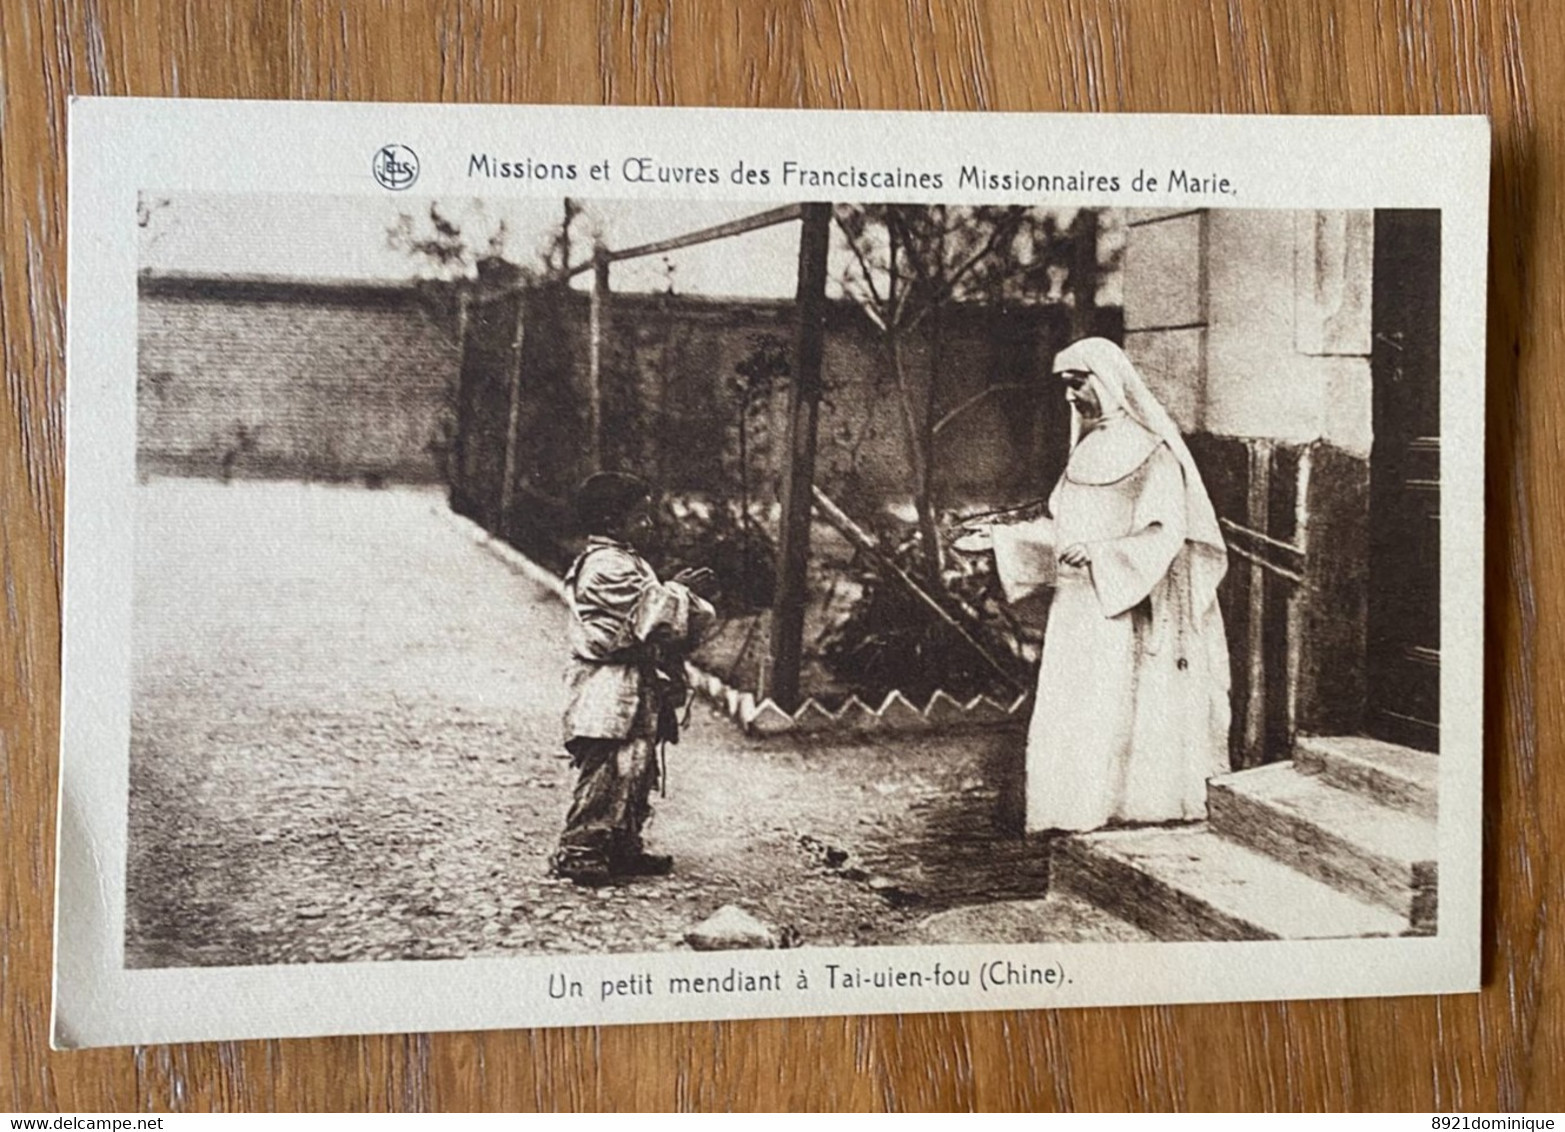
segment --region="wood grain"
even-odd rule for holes
[[[1565,784],[1560,780],[1565,668],[1565,503],[1560,466],[1565,320],[1560,161],[1565,140],[1565,11],[1550,0],[1294,0],[952,0],[948,3],[764,0],[729,6],[693,0],[599,0],[593,3],[391,0],[373,3],[0,0],[0,222],[4,249],[0,336],[4,353],[0,509],[5,611],[0,619],[0,903],[5,913],[0,955],[0,1108],[20,1110],[761,1108],[838,1109],[1565,1109]],[[64,397],[65,103],[72,93],[217,97],[971,109],[1329,113],[1487,112],[1494,124],[1489,383],[1489,626],[1485,988],[1480,996],[785,1021],[199,1045],[54,1054],[47,1049],[57,729]]]

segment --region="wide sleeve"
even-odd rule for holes
[[[1088,544],[1091,577],[1104,617],[1118,616],[1145,600],[1166,573],[1184,543],[1186,532],[1184,479],[1178,460],[1168,448],[1160,445],[1150,456],[1142,474],[1142,482],[1134,507],[1130,534],[1120,538],[1100,540]]]
[[[653,581],[646,588],[637,611],[634,632],[638,640],[645,641],[656,637],[689,645],[696,644],[715,621],[715,611],[712,605],[681,583],[675,582],[664,583]]]
[[[713,628],[717,620],[715,608],[712,604],[688,589],[690,609],[687,633],[685,638],[688,644],[693,646],[700,643]],[[668,583],[671,587],[677,583]]]
[[[614,551],[600,551],[589,555],[572,589],[572,603],[579,629],[577,649],[583,659],[604,661],[638,643],[637,624],[651,577],[631,555]]]
[[[1006,602],[1015,604],[1056,583],[1057,565],[1057,551],[1054,525],[1051,519],[1041,517],[1030,521],[992,526],[989,531],[997,574]]]

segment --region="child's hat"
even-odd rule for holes
[[[651,498],[654,493],[650,483],[632,474],[617,472],[600,472],[588,477],[578,487],[575,494],[575,508],[578,519],[584,526],[618,525],[637,505]]]

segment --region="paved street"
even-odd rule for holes
[[[676,875],[589,891],[546,878],[546,862],[568,803],[573,774],[559,747],[562,606],[461,533],[437,492],[273,483],[155,479],[139,488],[127,963],[148,966],[451,957],[512,952],[660,950],[682,946],[684,932],[725,903],[737,903],[813,946],[920,939],[918,923],[950,904],[1041,893],[1040,853],[996,834],[1021,753],[1016,732],[873,742],[758,743],[699,706],[686,740],[669,752],[669,785],[649,832],[649,847],[676,855]],[[826,847],[851,854],[846,867],[825,866]]]

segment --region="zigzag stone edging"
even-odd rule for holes
[[[937,691],[922,711],[898,691],[889,692],[879,708],[872,709],[854,695],[834,713],[810,697],[790,716],[769,698],[757,702],[752,693],[741,693],[737,719],[748,733],[764,735],[826,731],[853,732],[880,730],[913,732],[960,725],[990,725],[1024,719],[1031,704],[1031,695],[1022,695],[1008,705],[980,695],[964,704],[943,691]]]
[[[1033,697],[1024,693],[1008,704],[981,695],[964,702],[938,689],[922,710],[899,691],[890,691],[876,709],[852,695],[838,710],[828,709],[811,696],[791,715],[769,698],[757,700],[753,693],[732,687],[716,675],[687,662],[686,671],[690,684],[720,712],[737,722],[747,734],[762,736],[829,732],[840,733],[871,731],[915,732],[944,727],[1002,724],[1026,719]],[[446,508],[435,508],[470,539],[518,573],[541,586],[562,603],[566,600],[564,580],[472,520]]]

